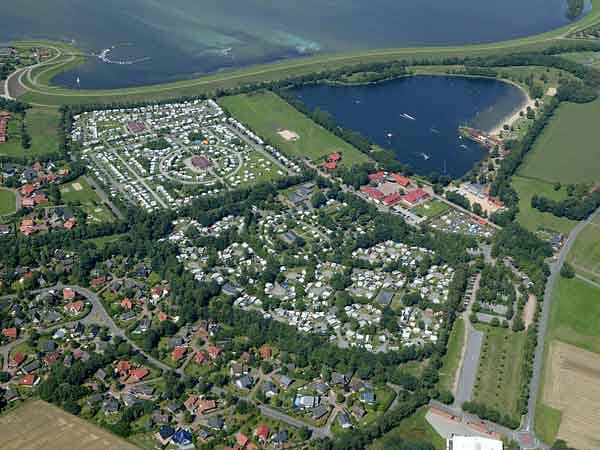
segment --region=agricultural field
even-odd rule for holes
[[[462,318],[458,318],[454,323],[452,331],[449,338],[447,352],[444,358],[442,367],[439,373],[439,385],[441,389],[452,392],[457,372],[459,365],[465,338],[465,325]]]
[[[47,450],[99,450],[139,450],[136,446],[88,422],[47,403],[42,401],[29,401],[18,408],[0,417],[0,435],[2,435],[2,449],[7,450],[33,450],[43,448]]]
[[[570,279],[560,278],[555,285],[549,328],[549,338],[559,340],[582,348],[586,350],[600,354],[600,289],[582,280],[576,278]]]
[[[474,401],[511,415],[515,419],[519,418],[517,407],[521,381],[521,366],[518,362],[522,360],[523,356],[525,337],[525,332],[515,333],[509,330],[497,327],[487,327],[482,327],[485,333],[474,392]]]
[[[600,355],[554,340],[550,345],[544,384],[543,399],[544,403],[555,410],[561,411],[561,419],[558,428],[555,420],[552,425],[554,429],[550,431],[550,436],[556,432],[556,438],[566,440],[571,447],[592,450],[600,449],[600,438],[597,431],[600,420],[600,410],[597,406],[600,402]]]
[[[14,192],[4,189],[0,189],[0,216],[14,213],[16,208],[16,196]]]
[[[564,234],[568,234],[577,222],[564,218],[557,217],[550,213],[544,213],[534,209],[531,205],[531,200],[534,195],[540,195],[553,200],[559,200],[566,197],[566,190],[563,186],[559,191],[554,190],[553,184],[548,182],[519,176],[515,176],[512,180],[512,184],[519,196],[519,212],[517,218],[519,222],[522,226],[530,231],[534,232],[541,228],[560,232]]]
[[[587,104],[575,104],[569,103],[561,105],[551,121],[536,142],[533,148],[526,157],[518,173],[522,176],[544,180],[550,182],[572,183],[593,182],[600,180],[600,151],[597,144],[600,140],[600,130],[596,119],[600,113],[600,99]]]
[[[578,236],[568,256],[568,260],[577,272],[584,277],[593,281],[600,283],[600,217],[597,217],[594,221],[589,224]]]
[[[302,158],[307,157],[314,161],[321,161],[328,155],[335,152],[339,152],[343,154],[342,165],[347,166],[367,162],[368,157],[352,146],[315,123],[310,119],[299,112],[274,93],[266,92],[250,95],[241,95],[223,98],[219,100],[220,104],[230,113],[243,123],[247,125],[260,136],[279,148],[289,156]]]

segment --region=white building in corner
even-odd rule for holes
[[[503,442],[498,440],[488,438],[471,436],[454,436],[447,440],[447,450],[503,450]]]

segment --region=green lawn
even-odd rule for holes
[[[248,174],[253,174],[257,177],[254,180],[244,181],[239,186],[247,186],[263,182],[267,182],[282,177],[276,172],[281,171],[285,174],[287,172],[282,168],[271,158],[258,151],[253,151],[248,154],[249,160],[244,162],[238,173],[235,175],[243,176],[245,171],[248,171]],[[263,167],[264,161],[267,161],[271,163],[269,167]],[[261,159],[265,160],[262,162],[259,160]]]
[[[20,130],[22,119],[17,115],[11,115],[9,122],[9,139],[7,143],[0,144],[0,154],[15,157],[30,156],[34,157],[46,155],[57,151],[58,147],[58,129],[60,118],[60,113],[54,109],[36,108],[28,109],[25,116],[25,124],[28,132],[31,138],[31,147],[25,150],[21,145]]]
[[[423,217],[430,218],[439,216],[448,211],[450,207],[445,203],[438,200],[432,200],[416,207],[413,210],[413,212]]]
[[[534,147],[526,157],[518,173],[523,176],[545,180],[551,182],[573,183],[592,182],[600,180],[600,148],[597,144],[600,140],[600,128],[596,120],[600,115],[600,99],[587,104],[575,104],[569,103],[561,105],[551,121],[536,142]]]
[[[512,331],[497,327],[481,326],[485,333],[485,339],[480,359],[474,393],[474,400],[504,413],[509,414],[517,420],[519,416],[517,406],[521,384],[521,360],[523,356],[525,337],[525,332],[513,333]]]
[[[566,234],[578,223],[565,218],[560,218],[555,216],[550,213],[543,213],[531,207],[531,199],[534,195],[543,196],[555,200],[559,200],[566,197],[566,188],[555,191],[552,183],[545,182],[540,180],[515,176],[512,180],[512,184],[519,196],[519,212],[517,218],[519,223],[525,228],[534,232],[541,228],[553,230]]]
[[[63,202],[70,203],[78,202],[83,203],[91,203],[93,202],[100,203],[100,199],[96,193],[92,189],[87,180],[83,177],[79,177],[73,181],[60,186],[61,197]],[[79,190],[76,189],[76,185],[80,186]]]
[[[14,213],[16,209],[16,195],[11,191],[3,189],[0,189],[0,215],[6,215]]]
[[[459,365],[465,337],[465,325],[462,318],[458,318],[455,322],[449,338],[447,352],[443,360],[443,365],[439,373],[439,388],[452,392],[454,385],[455,379]]]
[[[384,450],[392,447],[400,439],[410,441],[420,441],[427,442],[433,445],[436,450],[445,450],[446,446],[445,440],[439,435],[427,421],[425,417],[428,409],[422,408],[413,415],[402,421],[399,426],[387,433],[381,438],[374,441],[368,448],[370,450]]]
[[[101,249],[107,244],[113,242],[115,242],[125,235],[123,234],[117,234],[113,235],[105,236],[97,238],[87,239],[86,242],[90,242],[94,244],[100,249]]]
[[[85,177],[81,176],[73,181],[60,186],[61,197],[63,202],[67,204],[79,203],[86,214],[88,223],[99,223],[108,222],[114,220],[114,216],[102,202],[100,198],[87,181]],[[81,189],[76,190],[76,186]]]
[[[600,289],[582,280],[575,278],[571,279],[559,278],[554,286],[552,306],[549,329],[549,339],[558,339],[562,341],[596,353],[600,353]]]
[[[578,273],[591,280],[600,283],[600,216],[586,227],[578,236],[568,256],[568,260],[575,268]]]
[[[349,165],[366,162],[368,157],[352,146],[315,123],[310,119],[299,112],[285,101],[273,93],[268,92],[254,94],[233,96],[219,99],[221,105],[240,121],[246,124],[259,135],[272,143],[290,156],[297,157],[307,157],[314,161],[320,161],[327,155],[337,151],[343,153],[343,165]],[[299,139],[295,141],[287,141],[276,133],[282,130],[289,130],[299,134]]]

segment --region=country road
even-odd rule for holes
[[[544,295],[544,299],[541,318],[539,324],[538,338],[534,362],[533,373],[530,385],[530,393],[528,405],[528,412],[524,418],[521,431],[528,433],[535,438],[534,424],[537,401],[540,382],[542,375],[543,357],[545,345],[545,341],[549,320],[553,295],[553,289],[561,268],[576,239],[580,232],[600,214],[600,207],[586,220],[578,224],[571,232],[556,261],[551,267],[551,274],[548,278]],[[532,449],[537,448],[536,443],[537,439],[533,439],[531,446],[522,446],[523,449]]]

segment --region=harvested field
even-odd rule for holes
[[[558,432],[558,439],[564,439],[570,446],[581,449],[594,450],[600,449],[600,437],[598,433],[598,425],[600,421],[600,361],[600,355],[554,340],[550,346],[548,368],[544,385],[543,400],[545,404],[562,411],[562,419]]]
[[[140,450],[136,446],[98,427],[45,402],[37,400],[28,402],[11,412],[0,417],[0,436],[2,436],[2,450],[8,450],[112,450]]]

